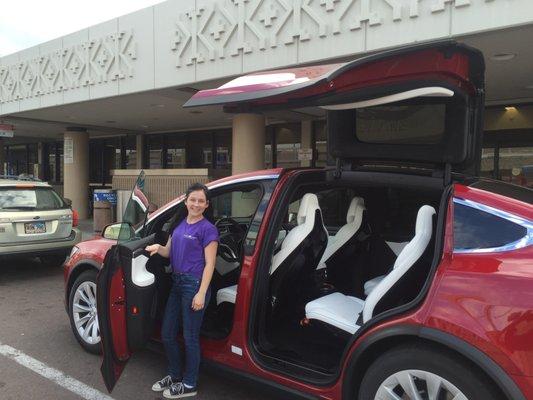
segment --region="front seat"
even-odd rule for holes
[[[328,261],[335,258],[340,257],[342,258],[343,254],[347,249],[345,245],[353,238],[360,229],[362,224],[364,209],[365,211],[364,199],[355,196],[351,201],[348,210],[346,218],[346,224],[342,226],[336,234],[328,238],[328,243],[323,255],[319,263],[318,268],[319,269],[325,268]]]
[[[319,298],[310,302],[305,306],[306,318],[318,320],[353,334],[360,328],[359,320],[365,323],[372,318],[377,305],[387,294],[392,287],[396,285],[424,253],[432,237],[434,208],[428,205],[424,205],[418,210],[416,222],[415,235],[398,256],[392,271],[381,280],[365,300],[350,296],[344,295],[338,292]]]
[[[272,308],[293,298],[299,302],[306,301],[302,291],[314,289],[315,270],[327,246],[328,234],[323,222],[322,215],[316,194],[308,193],[302,197],[297,216],[297,226],[290,231],[282,242],[281,249],[274,255],[270,271],[270,297]]]

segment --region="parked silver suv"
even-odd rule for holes
[[[49,184],[28,178],[17,178],[0,176],[0,257],[20,255],[39,256],[42,262],[59,265],[63,262],[75,244],[81,241],[81,233],[77,227],[77,213],[71,209],[69,202],[60,197]]]

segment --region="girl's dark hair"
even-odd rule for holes
[[[204,192],[207,201],[209,201],[210,200],[209,191],[207,187],[204,184],[197,182],[188,187],[187,191],[186,189],[185,197],[188,198],[191,193],[200,190]]]

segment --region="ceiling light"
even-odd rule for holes
[[[505,110],[510,112],[514,112],[517,111],[516,107],[512,106],[507,106],[509,107],[505,107]]]
[[[149,126],[147,125],[141,125],[142,128],[149,128]]]
[[[150,104],[150,107],[155,108],[163,108],[166,106],[163,104]]]
[[[496,53],[491,56],[490,59],[494,61],[508,61],[513,59],[518,55],[515,53]]]

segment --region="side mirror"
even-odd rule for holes
[[[124,223],[115,223],[105,226],[102,231],[102,237],[106,239],[115,240],[122,240],[126,241],[134,237],[135,232],[131,224],[123,222]]]
[[[63,199],[67,206],[70,207],[72,206],[72,200],[68,198],[65,198]]]

